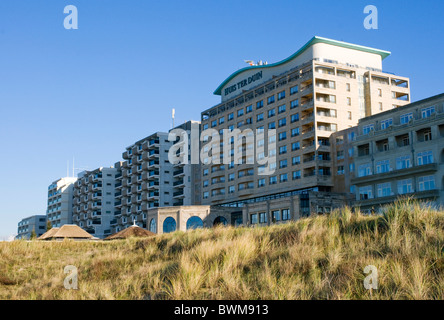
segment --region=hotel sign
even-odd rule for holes
[[[255,74],[238,82],[238,83],[232,85],[226,88],[225,87],[224,94],[225,96],[234,92],[258,80],[262,79],[262,71],[260,71]]]

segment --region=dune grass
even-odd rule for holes
[[[0,299],[366,299],[444,299],[444,212],[427,208],[409,200],[402,200],[387,208],[383,216],[364,216],[347,208],[335,211],[329,215],[312,217],[286,224],[260,228],[242,228],[222,227],[161,235],[146,239],[131,239],[108,242],[83,242],[65,241],[61,242],[19,241],[0,243]],[[64,269],[68,264],[78,267],[78,290],[66,290],[62,284],[66,276]],[[378,270],[378,289],[370,291],[365,289],[363,282],[366,275],[363,269],[368,265],[374,265]]]

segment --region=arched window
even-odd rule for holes
[[[203,228],[203,223],[202,219],[196,216],[192,216],[194,217],[189,218],[186,225],[187,230],[201,228]]]
[[[150,225],[149,230],[154,233],[157,233],[157,224],[155,219],[153,217],[150,222]]]
[[[174,218],[170,217],[166,218],[163,224],[163,233],[167,233],[174,232],[176,229],[176,222]]]
[[[214,221],[213,225],[215,226],[219,225],[223,225],[224,226],[228,224],[227,220],[223,217],[222,216],[218,216]]]

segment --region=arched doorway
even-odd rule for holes
[[[176,222],[174,218],[170,217],[169,217],[167,218],[166,218],[163,224],[163,233],[168,233],[176,231]]]
[[[187,221],[186,228],[188,230],[192,229],[203,228],[203,222],[201,218],[197,216],[192,216],[194,217],[190,217]]]
[[[157,233],[157,224],[155,219],[153,217],[150,222],[150,225],[149,230],[154,233]]]
[[[222,216],[218,216],[215,220],[214,219],[213,226],[221,225],[226,226],[228,223],[226,219]]]

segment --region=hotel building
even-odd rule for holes
[[[27,240],[30,239],[33,231],[34,231],[37,238],[46,232],[46,215],[35,215],[30,217],[22,219],[18,224],[17,236],[14,238],[18,240],[21,239]]]
[[[73,223],[79,226],[92,235],[99,238],[104,238],[112,233],[110,223],[114,219],[115,209],[115,191],[116,177],[120,171],[116,168],[104,168],[102,167],[92,171],[84,171],[78,174],[78,180],[74,183],[73,194]]]
[[[243,153],[242,163],[217,164],[213,161],[223,157],[223,148],[212,153],[212,157],[202,164],[202,205],[244,206],[263,201],[262,211],[266,201],[281,202],[281,198],[297,196],[298,212],[294,209],[292,214],[303,216],[305,212],[311,212],[319,210],[309,207],[312,202],[307,198],[315,192],[339,192],[338,199],[345,197],[343,189],[335,188],[333,159],[337,154],[330,142],[331,134],[357,125],[359,119],[406,105],[410,102],[410,90],[409,79],[382,71],[382,62],[391,52],[318,37],[314,37],[298,51],[286,59],[276,63],[247,67],[232,74],[213,92],[221,97],[221,103],[201,113],[202,130],[213,129],[221,133],[223,129],[247,129],[265,131],[265,138],[253,144],[243,141],[240,149]],[[269,150],[265,153],[255,155],[255,159],[248,159],[247,150],[252,150],[259,145],[267,146],[267,142],[276,142],[276,150]],[[276,171],[271,175],[260,175],[266,167],[250,163],[275,154],[276,160],[268,164],[269,169]],[[267,136],[268,129],[276,129],[276,136]],[[246,214],[251,224],[251,217],[244,212],[244,224]]]
[[[78,179],[74,177],[64,177],[66,178],[61,178],[53,182],[48,188],[47,213],[46,211],[47,218],[46,220],[50,222],[52,227],[60,227],[65,224],[72,224],[73,194],[73,188],[74,184]]]
[[[361,119],[357,128],[356,138],[351,143],[354,150],[354,157],[346,161],[354,164],[355,174],[344,179],[349,180],[356,197],[355,205],[360,207],[365,211],[376,210],[379,206],[393,202],[398,196],[411,196],[422,201],[426,201],[437,206],[444,206],[444,93],[399,108]]]

